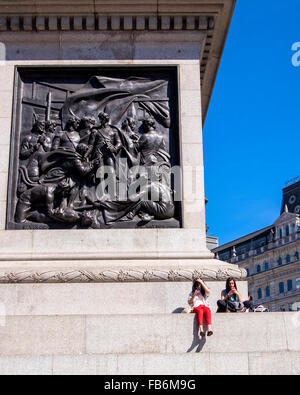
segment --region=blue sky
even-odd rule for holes
[[[206,215],[210,234],[216,235],[222,244],[269,225],[273,223],[280,214],[282,190],[288,180],[300,175],[300,141],[299,137],[300,83],[300,67],[292,66],[292,44],[300,41],[300,0],[283,0],[238,0],[224,52],[204,128],[205,189],[208,202]]]

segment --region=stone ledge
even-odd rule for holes
[[[77,15],[94,14],[100,14],[105,15],[109,13],[114,15],[135,13],[145,15],[163,15],[167,13],[177,14],[182,13],[186,13],[190,15],[197,13],[214,12],[218,12],[225,8],[231,7],[236,0],[214,0],[213,2],[209,0],[145,0],[142,2],[139,0],[52,0],[0,0],[0,14],[16,15],[16,10],[21,13],[26,15],[31,13],[36,15],[49,14],[65,15],[71,12]]]
[[[299,316],[299,313],[261,313],[227,314],[213,314],[213,325],[214,335],[210,338],[199,339],[195,314],[157,314],[147,315],[139,314],[121,315],[117,314],[105,315],[19,316],[7,316],[5,321],[0,328],[1,341],[0,346],[0,356],[11,355],[36,356],[59,355],[94,355],[125,354],[138,355],[147,353],[174,356],[198,354],[204,355],[217,354],[225,354],[229,359],[231,354],[238,353],[257,355],[264,353],[284,353],[293,352],[300,353],[299,320],[295,319]]]

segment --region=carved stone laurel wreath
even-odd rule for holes
[[[206,281],[224,281],[229,277],[233,277],[237,280],[244,280],[246,277],[246,272],[244,269],[232,268],[215,268],[217,269],[183,270],[109,270],[105,270],[100,272],[91,270],[57,271],[50,271],[40,272],[31,270],[15,272],[4,272],[0,273],[0,283],[108,283],[119,282],[123,283],[132,282],[178,282],[191,281],[199,276]]]

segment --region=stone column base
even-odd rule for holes
[[[226,278],[233,276],[237,281],[238,288],[242,293],[244,300],[248,295],[248,289],[245,271],[235,266],[216,260],[192,260],[158,260],[130,262],[110,261],[106,264],[94,262],[59,261],[49,262],[33,262],[2,262],[0,269],[0,301],[5,314],[30,315],[40,314],[53,315],[94,314],[142,314],[180,313],[188,304],[187,300],[192,288],[192,280],[200,276],[206,283],[211,291],[210,299],[213,312],[217,310],[217,302],[225,285]]]

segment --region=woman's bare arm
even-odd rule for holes
[[[241,293],[237,291],[236,293],[238,297],[240,303],[241,301],[242,303],[242,297]]]
[[[224,289],[221,294],[221,300],[223,301],[227,299],[227,297],[225,297]]]
[[[201,281],[201,285],[205,292],[205,293],[207,297],[210,293],[210,292],[209,288],[205,285],[203,281]]]

